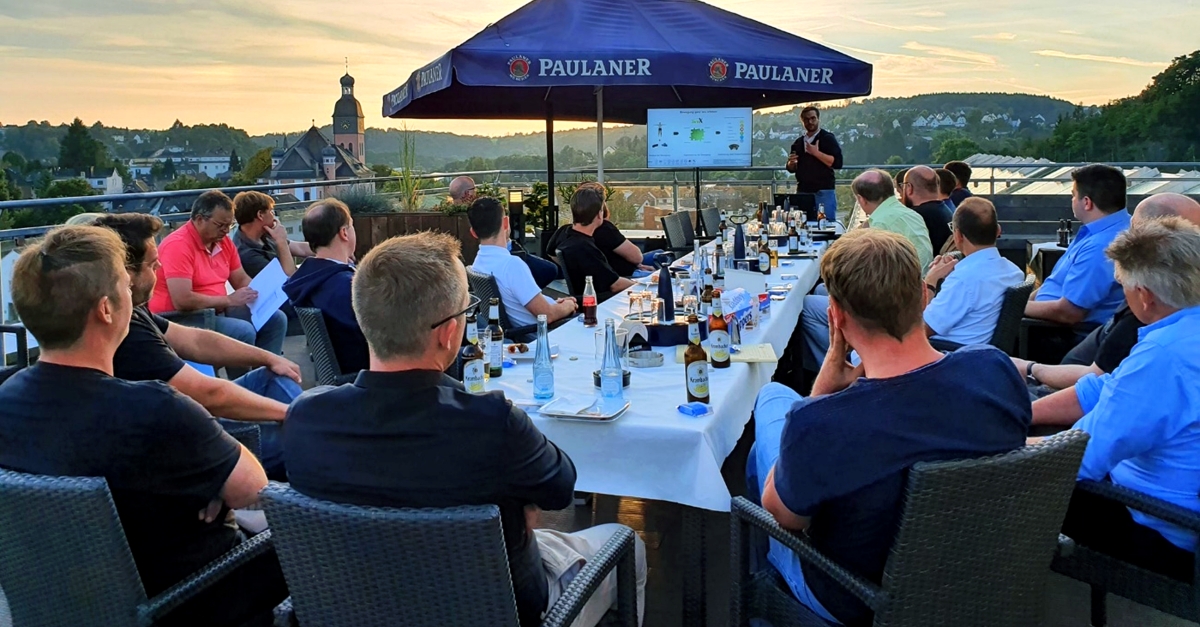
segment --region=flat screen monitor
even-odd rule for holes
[[[752,108],[738,108],[676,109],[649,109],[647,116],[647,163],[650,168],[750,167],[752,160],[751,139],[752,129]]]

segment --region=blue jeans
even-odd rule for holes
[[[289,378],[277,375],[265,367],[259,367],[233,381],[237,385],[255,394],[289,405],[303,391],[299,384]],[[282,423],[278,422],[259,423],[260,435],[260,453],[262,465],[272,479],[287,481],[283,458]]]
[[[779,458],[782,433],[790,411],[807,403],[808,399],[800,396],[793,390],[779,383],[772,382],[763,387],[759,392],[754,412],[755,422],[755,441],[747,461],[747,480],[753,497],[760,502],[767,474]],[[799,559],[795,553],[775,540],[770,540],[767,560],[784,578],[796,599],[826,621],[841,624],[822,605],[807,586]]]
[[[825,208],[826,219],[831,222],[836,221],[837,205],[838,204],[836,190],[830,189],[815,192],[815,201],[818,208],[823,204]]]
[[[655,256],[665,251],[661,249],[657,249],[644,253],[642,263],[644,265],[652,267],[657,267],[655,261]]]
[[[286,314],[280,310],[275,311],[269,320],[256,332],[252,323],[249,308],[245,306],[229,307],[224,314],[216,317],[216,331],[221,334],[244,343],[256,346],[274,354],[282,354],[282,346],[287,330],[288,323]]]
[[[555,263],[526,253],[520,256],[528,266],[538,287],[542,290],[551,283],[559,278],[561,273],[559,266]]]
[[[820,367],[829,348],[829,323],[828,316],[829,296],[820,294],[805,296],[800,321],[801,331],[803,335],[805,349],[802,356],[802,363],[804,368],[815,372],[819,371]]]

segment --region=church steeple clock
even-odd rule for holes
[[[365,128],[364,117],[361,105],[353,94],[354,78],[347,73],[340,80],[342,91],[341,98],[337,101],[333,114],[333,143],[346,150],[358,159],[360,163],[365,163]]]

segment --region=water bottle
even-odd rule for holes
[[[668,264],[663,264],[659,272],[658,293],[658,298],[663,301],[663,309],[660,313],[660,319],[673,322],[675,318],[675,300],[671,275]]]
[[[548,336],[548,326],[546,314],[537,315],[537,342],[533,370],[534,399],[540,401],[547,401],[554,397],[554,375]]]
[[[623,368],[620,355],[620,350],[617,343],[614,321],[611,317],[605,321],[605,349],[604,356],[600,371],[601,385],[601,395],[605,398],[620,398],[623,394]]]

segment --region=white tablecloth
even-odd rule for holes
[[[663,367],[631,370],[631,385],[624,391],[631,407],[612,423],[589,423],[546,418],[530,410],[530,416],[541,431],[568,454],[576,465],[578,491],[668,501],[715,511],[729,511],[731,498],[719,471],[748,423],[758,390],[770,380],[776,365],[734,363],[727,369],[710,369],[712,413],[701,417],[689,417],[677,411],[677,406],[686,402],[683,365],[675,362],[673,347],[655,348],[666,356]],[[595,359],[595,331],[603,331],[605,317],[619,321],[628,311],[628,295],[622,292],[599,306],[600,326],[586,329],[578,317],[550,333],[551,343],[559,345],[560,355],[554,360],[556,395],[579,399],[590,398],[598,393],[593,387],[592,372],[598,368]],[[770,316],[755,330],[742,332],[743,344],[770,343],[781,357],[799,317],[805,295],[817,281],[820,272],[816,260],[783,260],[767,279],[768,286],[792,283],[793,289],[784,301],[772,301]],[[514,367],[505,369],[501,378],[488,381],[488,389],[502,389],[511,400],[532,398],[532,360],[522,360]],[[798,279],[783,281],[781,274],[797,275]]]

